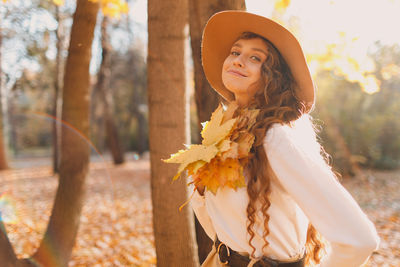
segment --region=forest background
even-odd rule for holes
[[[203,7],[198,1],[148,1],[113,1],[93,2],[81,7],[83,19],[91,17],[91,26],[79,26],[92,31],[93,39],[75,43],[77,52],[83,45],[91,54],[84,65],[71,59],[72,29],[78,19],[73,17],[78,8],[75,1],[10,0],[0,5],[0,67],[1,118],[0,167],[4,169],[0,186],[0,214],[4,234],[7,226],[17,233],[19,224],[27,224],[22,212],[18,212],[18,200],[34,200],[29,190],[16,197],[17,186],[10,171],[27,170],[27,179],[33,175],[32,167],[51,166],[46,175],[63,178],[78,175],[81,186],[87,177],[91,177],[93,165],[102,170],[94,176],[109,178],[114,166],[125,166],[135,176],[133,164],[155,161],[182,147],[183,143],[198,143],[200,123],[208,119],[218,100],[217,96],[204,90],[210,90],[199,75],[198,53],[202,24],[211,14],[224,9],[244,9],[271,17],[286,26],[300,39],[318,89],[316,109],[311,113],[319,130],[319,135],[335,169],[354,184],[371,182],[365,170],[396,171],[400,166],[400,42],[390,29],[399,24],[394,15],[400,10],[399,1],[369,1],[366,5],[360,1],[349,4],[342,1],[275,1],[234,1],[222,4],[217,1],[204,1]],[[155,127],[151,117],[168,117],[164,111],[151,106],[166,100],[153,98],[158,93],[166,98],[177,97],[181,110],[171,109],[176,115],[178,133],[172,128],[171,134],[176,148],[150,154],[151,139],[166,143],[168,132],[163,139]],[[163,170],[152,164],[152,193],[154,235],[167,229],[156,225],[169,215],[157,204],[166,197],[154,185],[155,175]],[[153,251],[147,259],[124,259],[125,264],[137,265],[157,262],[161,265],[166,244],[151,238],[150,249],[157,250],[157,260]],[[31,258],[45,264],[62,266],[62,261],[48,262],[49,252],[42,245]],[[185,13],[170,28],[157,25],[157,21],[168,22],[173,15],[161,10],[161,6]],[[66,215],[55,215],[58,206],[51,207],[56,185],[54,183],[45,214],[53,214],[54,221]],[[31,245],[27,252],[10,237],[18,256],[28,257],[40,244]],[[389,215],[398,234],[400,208],[394,204],[394,213]],[[64,264],[70,257],[69,245],[61,245],[59,249],[63,251],[53,258],[63,258]],[[193,242],[192,227],[183,217],[184,223],[177,220],[175,226],[187,225],[189,239],[182,235],[182,239]],[[69,236],[73,245],[79,224],[59,236]],[[70,212],[79,220],[83,198],[77,197],[76,210]],[[39,236],[46,230],[47,217],[35,233]],[[167,41],[176,35],[180,43],[169,48]],[[52,238],[50,225],[43,238],[51,243]],[[86,79],[88,84],[76,86],[83,90],[75,90],[75,83]],[[151,62],[164,62],[163,68],[149,66]],[[167,204],[173,208],[184,201],[179,199]],[[362,14],[356,15],[349,11],[362,7]],[[174,54],[172,60],[159,55],[164,53]],[[69,156],[79,163],[65,163]],[[106,193],[116,199],[116,191]],[[64,191],[69,195],[75,184]],[[163,108],[172,108],[167,100]],[[64,199],[59,209],[69,203]],[[202,14],[194,18],[195,10]],[[172,86],[164,82],[173,79]],[[179,257],[176,262],[188,261]],[[86,71],[87,77],[78,76]],[[188,257],[197,260],[190,252]],[[179,70],[173,74],[170,68]],[[167,79],[159,78],[167,73]],[[200,8],[209,8],[202,13]],[[154,36],[151,31],[161,33]],[[200,92],[207,97],[201,99]],[[149,15],[145,9],[148,3]],[[31,218],[33,224],[39,223]],[[60,138],[62,132],[65,139]]]

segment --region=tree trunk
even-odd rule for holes
[[[4,140],[3,129],[3,122],[1,112],[0,113],[0,170],[4,170],[9,168],[8,165],[6,157],[6,151],[5,153],[6,148]],[[0,107],[1,109],[1,104]]]
[[[89,132],[89,115],[90,83],[89,66],[91,58],[91,49],[99,4],[86,0],[78,0],[71,31],[71,37],[66,66],[64,79],[62,119],[73,127],[63,127],[62,129],[59,183],[52,212],[44,238],[33,258],[44,266],[67,266],[78,230],[83,199],[85,178],[88,170],[89,154],[89,145],[85,139]]]
[[[176,166],[164,163],[160,160],[168,157],[182,147],[184,143],[189,143],[189,129],[188,98],[186,94],[185,85],[184,45],[186,36],[185,31],[185,26],[187,22],[187,0],[174,0],[166,1],[148,0],[148,86],[149,120],[150,153],[151,167],[151,185],[153,212],[153,222],[157,260],[157,266],[188,266],[198,266],[193,220],[193,213],[188,205],[183,208],[181,212],[177,209],[188,199],[186,181],[183,177],[172,184],[172,178],[176,172]]]
[[[105,15],[102,20],[101,29],[102,57],[102,59],[98,75],[98,79],[96,87],[102,101],[104,109],[105,124],[107,137],[107,142],[113,158],[114,164],[121,164],[125,161],[124,156],[124,152],[120,141],[118,135],[118,131],[114,121],[114,118],[112,110],[113,106],[113,98],[109,87],[110,83],[111,43],[110,45],[109,37],[107,31],[108,19]]]
[[[3,126],[2,97],[3,87],[2,89],[3,83],[3,79],[2,81],[3,76],[1,64],[2,60],[2,29],[0,24],[0,170],[3,170],[8,169],[8,166],[6,158],[6,151],[5,153],[6,148],[4,142]]]
[[[212,0],[207,1],[197,0],[189,0],[189,10],[190,14],[189,18],[191,45],[194,65],[195,97],[198,117],[199,127],[201,122],[209,120],[212,111],[214,111],[221,99],[219,95],[214,91],[208,83],[203,71],[201,60],[201,44],[202,32],[206,23],[211,16],[219,11],[228,10],[244,10],[246,9],[244,0],[232,0],[228,1]]]
[[[201,44],[202,32],[206,23],[211,16],[219,11],[228,10],[244,10],[246,9],[244,0],[232,0],[228,1],[212,0],[207,1],[197,0],[189,0],[189,15],[191,44],[194,67],[195,93],[195,98],[197,111],[198,125],[199,129],[201,129],[201,123],[210,119],[211,113],[215,110],[222,98],[212,88],[209,84],[204,74],[201,61]],[[202,263],[211,249],[212,242],[205,233],[198,221],[195,218],[196,226],[196,235],[198,246],[198,251],[200,263]]]
[[[11,244],[6,233],[5,224],[4,226],[1,216],[1,212],[0,214],[0,261],[4,267],[11,267],[16,266],[17,259]]]
[[[146,134],[147,123],[146,119],[142,112],[139,110],[137,108],[134,114],[136,116],[138,125],[138,132],[137,138],[139,141],[137,147],[138,154],[141,155],[146,151],[147,143],[147,132]]]
[[[1,213],[0,216],[0,259],[1,267],[37,267],[37,265],[29,259],[22,259],[18,260],[11,244],[8,238],[5,227],[1,219]]]
[[[59,12],[59,6],[55,4],[55,17],[58,24],[56,31],[56,50],[57,48],[56,61],[55,72],[54,87],[55,91],[54,91],[53,114],[54,119],[52,128],[53,132],[53,172],[58,174],[59,168],[59,159],[60,137],[61,126],[60,121],[60,105],[61,85],[60,78],[62,74],[61,68],[62,64],[62,36],[61,31],[62,31],[61,27],[62,23],[61,18]]]

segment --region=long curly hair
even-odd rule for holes
[[[295,91],[297,85],[286,62],[273,44],[263,37],[251,32],[245,32],[236,40],[260,38],[265,42],[267,49],[267,56],[265,61],[262,65],[261,73],[263,90],[259,89],[248,106],[260,109],[255,125],[252,127],[251,132],[255,136],[255,140],[250,152],[250,156],[246,167],[250,178],[247,185],[247,190],[249,201],[247,208],[247,214],[248,222],[247,231],[250,235],[249,244],[253,248],[252,255],[254,258],[255,248],[252,244],[255,234],[253,228],[256,220],[257,202],[261,205],[261,210],[264,220],[264,227],[263,238],[265,242],[263,249],[268,246],[267,236],[270,233],[268,223],[270,218],[268,211],[271,204],[269,200],[270,186],[270,180],[268,166],[268,159],[263,146],[263,141],[267,132],[274,123],[290,124],[300,118],[306,111],[306,106],[296,98]],[[319,263],[321,259],[321,253],[324,246],[320,236],[314,227],[310,224],[307,232],[306,253],[306,264],[315,263]]]

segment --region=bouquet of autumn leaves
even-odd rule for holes
[[[187,146],[187,149],[180,150],[164,161],[168,163],[180,163],[177,174],[173,177],[173,181],[179,178],[182,172],[186,170],[193,178],[193,182],[196,188],[200,185],[204,186],[215,195],[218,188],[226,186],[235,189],[246,186],[243,171],[243,167],[247,161],[249,153],[254,141],[254,135],[250,133],[250,129],[255,123],[259,110],[253,109],[239,109],[235,102],[231,102],[224,111],[221,105],[213,112],[210,121],[203,123],[203,129],[201,133],[203,143]]]

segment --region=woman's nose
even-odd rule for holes
[[[233,65],[237,66],[238,67],[243,67],[244,63],[243,64],[243,59],[241,55],[240,55],[236,57],[235,57],[233,61]]]

